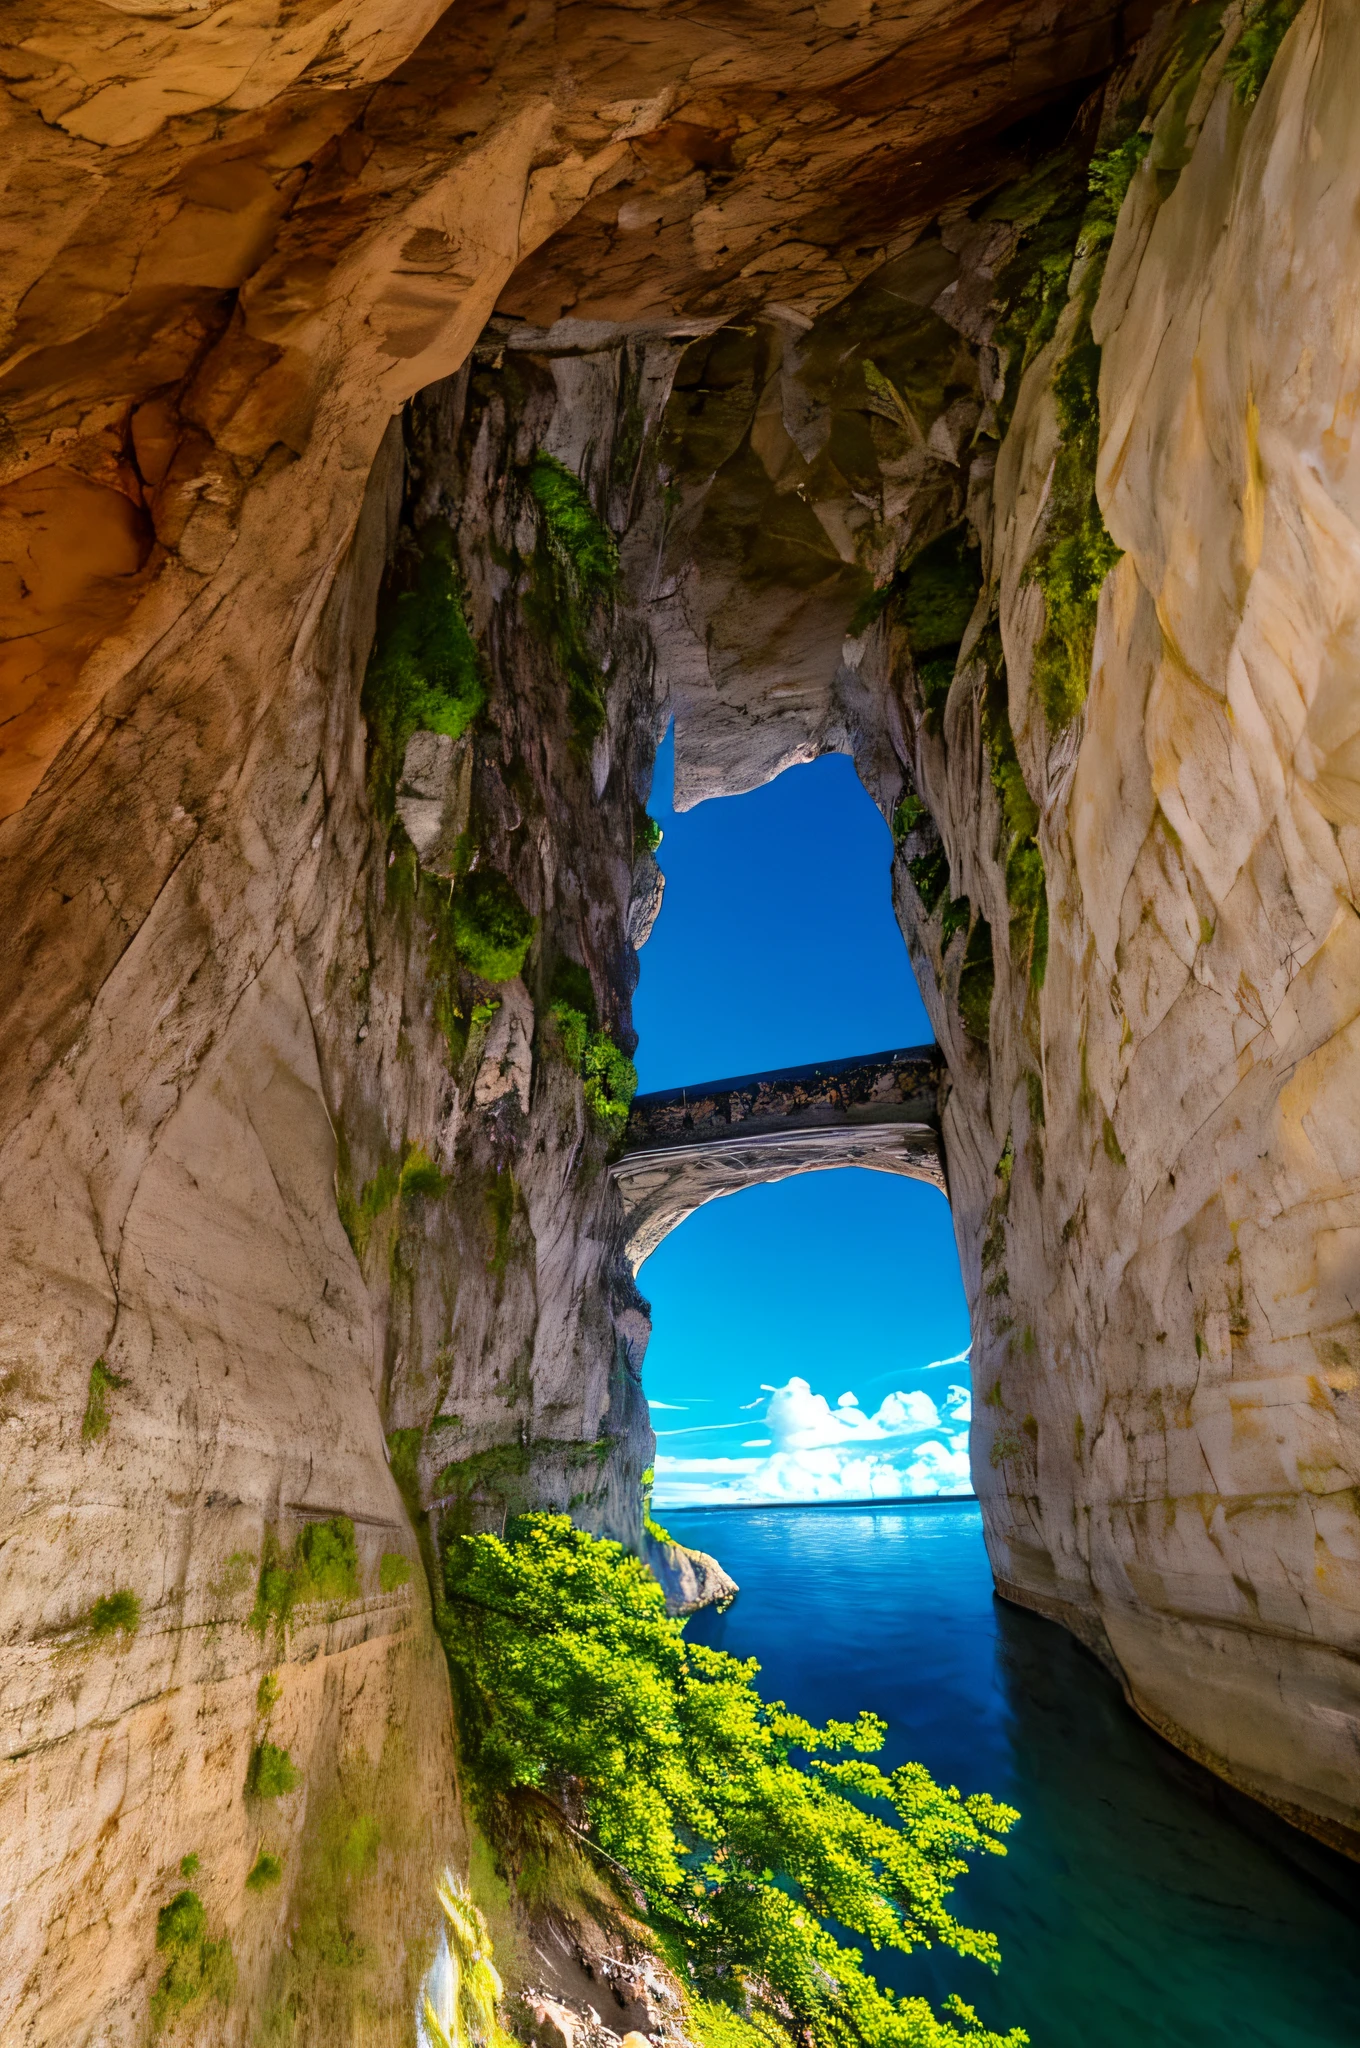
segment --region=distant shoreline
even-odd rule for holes
[[[655,1513],[669,1515],[701,1513],[757,1512],[813,1509],[884,1508],[910,1508],[957,1504],[978,1504],[978,1495],[929,1496],[869,1497],[850,1500],[794,1501],[690,1504],[686,1505],[655,1503]]]

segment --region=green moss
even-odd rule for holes
[[[290,1794],[301,1784],[303,1774],[294,1764],[288,1752],[266,1740],[256,1745],[251,1756],[245,1784],[246,1795],[258,1800],[271,1800]]]
[[[375,808],[385,826],[394,819],[396,787],[409,738],[417,729],[458,737],[480,713],[487,697],[484,664],[466,618],[462,587],[454,565],[452,536],[446,526],[434,524],[422,532],[411,587],[388,596],[380,608],[378,630],[360,701],[369,727],[370,782]]]
[[[471,1532],[474,1504],[478,1497],[509,1515],[523,1511],[529,1504],[530,1445],[518,1441],[494,1446],[446,1465],[435,1480],[434,1493],[442,1501],[441,1532],[459,1534]]]
[[[558,955],[554,962],[548,990],[550,1004],[561,1004],[580,1012],[591,1029],[595,1028],[597,1017],[593,988],[589,972],[583,965],[564,955]]]
[[[1283,40],[1303,4],[1303,0],[1254,0],[1248,11],[1243,29],[1227,60],[1226,75],[1232,82],[1236,98],[1242,105],[1251,106],[1259,97]]]
[[[1151,135],[1137,130],[1118,145],[1092,158],[1088,171],[1088,191],[1090,196],[1084,217],[1081,238],[1085,248],[1105,247],[1112,241],[1119,213],[1133,178],[1151,148]]]
[[[281,1684],[275,1672],[265,1672],[257,1687],[256,1712],[267,1719],[281,1696]]]
[[[437,1198],[443,1193],[445,1184],[444,1177],[423,1146],[417,1143],[407,1153],[401,1168],[398,1187],[400,1198]]]
[[[543,451],[534,458],[529,477],[530,489],[538,505],[548,545],[582,595],[591,596],[611,591],[619,572],[617,542],[595,513],[585,486],[564,463]]]
[[[894,810],[891,829],[895,843],[899,843],[930,816],[926,806],[914,791],[909,791],[903,796]]]
[[[459,957],[472,972],[491,982],[511,981],[521,972],[538,923],[528,912],[507,878],[489,867],[470,874],[452,899],[452,929]]]
[[[301,1532],[290,1554],[284,1550],[274,1529],[265,1530],[258,1590],[250,1622],[262,1640],[272,1627],[285,1633],[295,1606],[314,1601],[345,1601],[359,1597],[361,1590],[353,1523],[347,1516],[336,1516],[322,1522],[308,1524]]]
[[[401,1553],[385,1552],[381,1557],[379,1573],[380,1590],[384,1593],[389,1593],[409,1582],[411,1574],[410,1560]]]
[[[341,1515],[305,1525],[298,1539],[298,1599],[306,1600],[346,1601],[360,1597],[361,1591],[354,1526],[350,1518]]]
[[[101,1355],[90,1368],[86,1408],[82,1422],[82,1441],[89,1442],[101,1440],[107,1433],[110,1421],[107,1402],[108,1393],[124,1386],[126,1382],[125,1376],[114,1373]]]
[[[904,627],[918,677],[928,729],[938,732],[957,663],[959,648],[981,589],[981,556],[965,525],[959,525],[930,543],[893,579],[892,594],[893,617]]]
[[[995,982],[995,974],[990,926],[980,913],[975,919],[970,931],[960,975],[958,1006],[966,1031],[977,1041],[986,1045],[990,1034],[990,1011]]]
[[[390,1469],[408,1510],[414,1520],[419,1521],[422,1506],[420,1494],[418,1464],[423,1435],[419,1428],[406,1428],[390,1432],[387,1436]]]
[[[1089,319],[1084,317],[1053,383],[1062,441],[1054,466],[1044,542],[1028,571],[1045,598],[1045,626],[1034,656],[1034,678],[1050,731],[1057,732],[1071,723],[1085,703],[1092,663],[1099,596],[1105,579],[1122,556],[1107,531],[1094,491],[1099,438],[1098,386],[1100,351],[1091,334]]]
[[[245,1881],[247,1890],[258,1893],[272,1887],[282,1879],[282,1864],[279,1856],[261,1850]]]
[[[1119,1143],[1115,1127],[1107,1114],[1103,1119],[1102,1142],[1104,1151],[1111,1163],[1121,1168],[1126,1167],[1126,1160]]]
[[[514,1219],[519,1197],[519,1190],[512,1169],[504,1167],[490,1176],[487,1186],[486,1205],[492,1240],[492,1249],[488,1261],[488,1270],[500,1279],[507,1270],[512,1248]]]
[[[908,862],[907,869],[927,915],[931,917],[948,890],[950,880],[948,859],[942,844],[938,842],[923,854]]]
[[[587,746],[605,726],[605,679],[589,647],[588,628],[592,606],[612,593],[618,575],[617,543],[595,513],[583,483],[559,460],[540,452],[530,469],[529,486],[539,511],[542,542],[536,554],[530,595],[525,604],[525,614],[566,679],[569,715],[574,737]]]
[[[187,1880],[191,1879],[197,1874],[200,1867],[200,1859],[196,1852],[189,1852],[181,1860],[179,1867],[181,1876]]]
[[[952,941],[959,932],[968,930],[971,918],[971,905],[967,896],[947,901],[941,915],[941,954],[946,953]]]
[[[1025,783],[1009,721],[1004,661],[999,633],[993,624],[979,641],[979,652],[986,665],[987,677],[982,706],[982,732],[988,755],[990,781],[998,796],[1002,815],[1002,840],[997,853],[1004,871],[1011,913],[1009,939],[1012,961],[1024,971],[1030,989],[1037,994],[1045,978],[1048,944],[1048,913],[1045,870],[1038,842],[1039,810]]]
[[[235,1986],[235,1965],[230,1938],[209,1939],[205,1909],[195,1891],[181,1890],[157,1915],[156,1952],[166,1957],[166,1966],[151,2000],[152,2032],[159,2032],[166,2023],[198,2012],[210,1999],[227,2006]]]
[[[85,1628],[90,1637],[97,1640],[104,1639],[116,1634],[130,1636],[136,1633],[140,1622],[140,1600],[134,1592],[124,1589],[98,1599],[92,1604],[85,1621]]]

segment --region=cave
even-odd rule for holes
[[[0,385],[0,918],[4,919],[0,1318],[7,1902],[0,1914],[0,2034],[21,2044],[408,2042],[432,1961],[478,1942],[461,1884],[490,1912],[507,1981],[557,1986],[512,2022],[538,2048],[629,2042],[689,2039],[677,1953],[637,1947],[646,1898],[623,1870],[628,1932],[512,1904],[547,1829],[602,1855],[574,1777],[526,1800],[500,1862],[473,1813],[446,1559],[546,1514],[656,1577],[674,1613],[728,1597],[724,1559],[651,1530],[643,1256],[696,1205],[825,1150],[945,1189],[971,1322],[971,1465],[992,1584],[1018,1629],[1055,1624],[1168,1756],[1332,1884],[1360,1851],[1360,1132],[1353,1060],[1360,1003],[1360,487],[1353,459],[1360,18],[1345,0],[751,0],[705,12],[688,0],[142,5],[12,0],[1,36],[13,176]],[[845,756],[890,833],[893,906],[935,1041],[858,1078],[688,1074],[703,1102],[637,1095],[633,995],[660,894],[650,799],[657,747],[673,726],[677,809],[753,791],[826,754]],[[764,1994],[746,1964],[744,2006],[699,2048],[814,2041],[852,2037]],[[975,2038],[936,2015],[882,2041]]]

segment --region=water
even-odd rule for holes
[[[885,1981],[938,1999],[955,1989],[993,2026],[1023,2025],[1037,2048],[1349,2048],[1360,2042],[1360,1869],[1306,1841],[1224,1788],[1143,1728],[1105,1671],[1058,1627],[993,1599],[976,1506],[666,1512],[672,1535],[718,1555],[744,1589],[726,1615],[697,1615],[689,1627],[697,1638],[762,1663],[762,1690],[817,1721],[871,1707],[889,1721],[885,1766],[915,1756],[942,1782],[991,1793],[1022,1810],[1007,1859],[988,1859],[960,1882],[953,1901],[963,1920],[996,1931],[1004,1954],[1000,1976],[942,1950],[875,1963]]]

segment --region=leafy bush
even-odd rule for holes
[[[158,2031],[169,2019],[181,2017],[213,1997],[226,2006],[235,1987],[235,1965],[230,1938],[209,1939],[205,1909],[196,1893],[187,1889],[180,1891],[157,1915],[156,1950],[167,1958],[166,1968],[150,2002],[153,2031]]]
[[[602,1031],[591,1035],[586,1045],[583,1060],[585,1104],[588,1110],[613,1142],[621,1137],[627,1122],[629,1109],[639,1086],[635,1065]]]
[[[521,972],[538,922],[528,913],[509,881],[493,869],[481,869],[468,876],[454,897],[452,908],[453,932],[459,955],[470,970],[491,983],[513,980]]]
[[[200,1859],[196,1852],[190,1852],[181,1859],[179,1868],[181,1876],[187,1880],[196,1875],[200,1867]]]
[[[900,800],[893,814],[891,829],[895,843],[899,843],[929,817],[928,808],[914,791],[908,791]]]
[[[101,1440],[107,1433],[110,1419],[107,1402],[108,1392],[125,1386],[126,1377],[112,1372],[102,1355],[92,1365],[89,1376],[87,1402],[82,1422],[82,1440],[88,1442]]]
[[[85,1627],[91,1638],[102,1639],[118,1633],[130,1636],[136,1633],[140,1620],[140,1600],[134,1592],[124,1589],[98,1599],[93,1604],[86,1618]]]
[[[485,704],[486,686],[482,659],[466,619],[461,585],[454,567],[452,537],[447,527],[433,526],[424,533],[412,588],[389,599],[380,610],[378,631],[360,700],[370,735],[370,778],[376,808],[385,825],[394,817],[396,786],[409,739],[417,729],[458,737],[473,722]]]
[[[260,1892],[278,1883],[282,1875],[282,1866],[280,1858],[262,1850],[245,1881],[246,1888],[253,1892]]]
[[[648,814],[644,820],[643,826],[639,834],[639,842],[645,851],[655,854],[661,844],[664,837],[663,827]]]
[[[411,1576],[411,1561],[401,1553],[385,1552],[380,1559],[379,1581],[382,1592],[389,1593],[408,1583]]]
[[[1301,8],[1304,0],[1255,0],[1248,12],[1244,27],[1227,61],[1226,74],[1233,84],[1235,95],[1240,103],[1250,106],[1258,99],[1285,36]]]
[[[274,1799],[292,1793],[302,1781],[302,1772],[294,1765],[288,1752],[266,1740],[256,1745],[252,1753],[248,1769],[245,1787],[247,1795],[260,1800]]]
[[[613,1042],[606,1033],[591,1030],[586,1015],[566,1003],[556,1003],[550,1011],[565,1060],[583,1078],[585,1105],[599,1127],[614,1141],[622,1135],[638,1082],[635,1065]]]
[[[555,1516],[534,1514],[511,1525],[508,1541],[489,1535],[452,1538],[445,1553],[445,1635],[476,1805],[490,1832],[511,1831],[524,1803],[569,1782],[580,1788],[590,1842],[630,1873],[663,1940],[693,1967],[697,1991],[711,1999],[742,1985],[826,2048],[948,2048],[961,2040],[1018,2048],[1025,2035],[993,2036],[955,1999],[938,2018],[925,2000],[885,1992],[865,1969],[860,1953],[826,1930],[830,1921],[866,1942],[906,1952],[939,1941],[994,1968],[999,1959],[994,1936],[965,1927],[947,1908],[951,1887],[975,1853],[999,1853],[1016,1814],[988,1797],[941,1788],[915,1763],[886,1774],[864,1759],[883,1744],[885,1725],[870,1714],[818,1728],[759,1696],[754,1665],[684,1639],[684,1622],[667,1618],[660,1588],[638,1561]]]
[[[1112,239],[1123,202],[1138,167],[1146,157],[1151,145],[1151,135],[1137,130],[1118,145],[1092,158],[1087,180],[1090,197],[1084,218],[1081,241],[1088,250],[1107,246]]]

